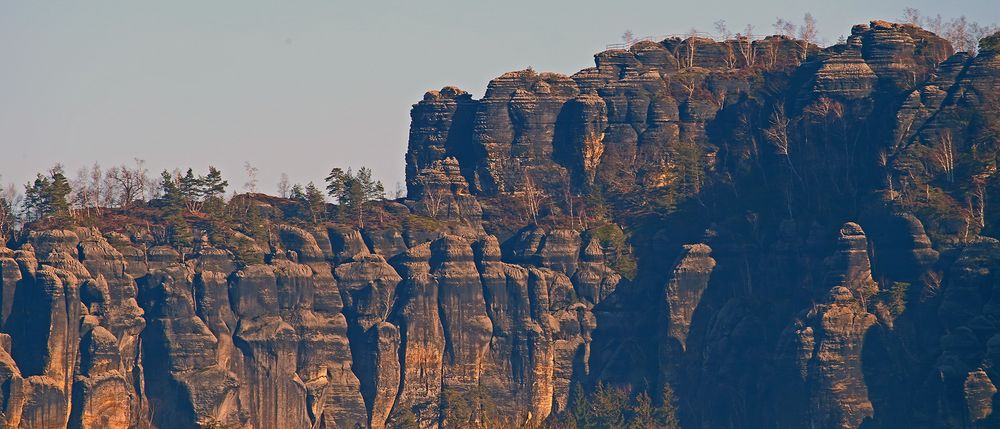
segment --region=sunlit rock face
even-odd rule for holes
[[[1000,425],[995,413],[1000,353],[1000,252],[995,167],[1000,133],[1000,56],[994,51],[954,54],[948,41],[912,25],[876,21],[854,27],[844,43],[825,48],[784,36],[716,41],[699,37],[646,41],[594,55],[595,65],[568,76],[523,69],[493,79],[480,100],[453,86],[429,92],[413,106],[406,160],[407,197],[372,204],[363,221],[331,212],[331,221],[306,221],[284,213],[296,201],[264,196],[254,203],[267,215],[250,230],[245,218],[195,222],[192,243],[174,244],[153,226],[102,224],[101,228],[32,227],[0,248],[0,423],[10,428],[431,428],[557,425],[579,405],[572,391],[593,392],[599,384],[649,395],[655,408],[670,400],[683,427],[986,428]],[[154,216],[158,202],[150,202],[141,216]]]

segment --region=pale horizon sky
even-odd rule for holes
[[[963,15],[980,24],[1000,23],[1000,11],[994,0],[912,1],[766,1],[628,2],[512,0],[501,2],[452,1],[292,2],[238,1],[60,1],[0,1],[0,185],[23,184],[56,163],[63,163],[71,179],[79,168],[99,161],[105,168],[144,158],[152,176],[164,169],[192,167],[203,173],[210,164],[220,168],[233,189],[243,191],[245,161],[259,168],[259,190],[274,194],[281,173],[287,173],[293,183],[321,182],[332,167],[371,167],[390,193],[402,179],[411,107],[426,91],[453,84],[480,98],[489,80],[505,72],[526,68],[570,74],[593,64],[593,56],[629,29],[638,37],[713,30],[713,22],[725,19],[733,33],[752,23],[758,33],[770,33],[778,16],[799,23],[807,11],[817,19],[821,39],[831,45],[853,25],[876,19],[897,20],[907,6],[948,19]]]

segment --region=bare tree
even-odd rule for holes
[[[687,67],[694,67],[694,63],[698,33],[697,29],[693,28],[689,30],[685,44],[687,48]]]
[[[972,54],[978,54],[979,42],[984,38],[1000,31],[1000,27],[996,25],[982,25],[974,22],[969,25],[969,37],[970,35]]]
[[[421,187],[421,199],[431,217],[437,217],[440,210],[443,204],[444,199],[440,187],[436,186],[432,186],[426,175],[419,175],[417,180]]]
[[[106,193],[109,191],[104,187],[103,174],[100,164],[95,162],[90,169],[89,182],[88,188],[92,195],[92,199],[94,204],[95,214],[100,215],[103,207],[107,207],[106,200]]]
[[[899,19],[899,21],[917,26],[921,26],[923,21],[921,13],[918,9],[912,7],[908,7],[904,9],[903,14]]]
[[[939,144],[935,149],[934,159],[945,173],[949,182],[954,182],[954,171],[955,165],[953,143],[952,135],[950,130],[943,130],[938,134]]]
[[[756,60],[755,49],[753,45],[753,35],[754,27],[748,23],[743,33],[736,33],[736,44],[741,56],[742,56],[747,67],[753,66]]]
[[[621,37],[626,47],[627,48],[634,44],[636,40],[634,35],[632,31],[628,28],[623,34]]]
[[[942,35],[945,31],[945,23],[941,15],[938,14],[933,17],[924,17],[923,20],[922,27],[938,35]]]
[[[969,31],[969,23],[965,16],[961,16],[948,22],[944,32],[944,37],[948,39],[952,44],[956,52],[967,52],[974,55],[975,48],[975,44],[971,39],[971,35]]]
[[[780,105],[776,106],[769,119],[769,127],[763,130],[764,136],[775,148],[777,154],[782,155],[785,159],[791,172],[801,181],[802,180],[792,162],[790,156],[790,144],[789,127],[791,122],[785,113],[784,107]]]
[[[723,41],[731,39],[733,35],[729,30],[727,24],[725,20],[719,20],[714,23],[714,27],[716,31],[716,33],[721,39]]]
[[[258,176],[259,170],[257,167],[253,166],[247,160],[244,164],[244,169],[247,176],[247,181],[244,185],[244,189],[249,193],[256,193],[257,191]]]
[[[970,198],[970,211],[974,212],[974,217],[978,219],[978,224],[980,228],[985,227],[985,211],[987,194],[987,184],[990,178],[998,171],[995,163],[991,163],[984,168],[981,172],[972,177],[972,181],[974,185],[972,196],[976,199],[976,204],[974,210]]]
[[[799,37],[807,47],[809,43],[815,43],[818,32],[815,18],[809,12],[804,15],[802,26],[799,29]]]
[[[775,30],[775,34],[791,38],[795,36],[796,30],[795,24],[791,22],[779,17],[775,22],[772,26]]]
[[[277,185],[278,193],[281,198],[289,198],[289,194],[291,187],[289,178],[286,173],[281,173],[280,180]]]
[[[118,167],[113,167],[107,172],[107,176],[115,186],[118,192],[118,205],[122,208],[128,208],[137,200],[143,197],[151,181],[148,175],[148,171],[145,166],[145,161],[135,157],[134,167],[130,167],[124,164]]]
[[[95,195],[94,191],[90,186],[90,169],[87,167],[83,167],[77,170],[76,178],[72,181],[71,206],[71,211],[76,212],[85,210],[89,216],[92,207],[97,206],[97,199],[99,196]]]
[[[400,182],[398,180],[395,184],[395,188],[393,194],[393,198],[396,199],[400,199],[405,197],[406,195],[406,189],[404,185]]]
[[[763,130],[765,136],[775,147],[777,153],[787,157],[789,154],[789,144],[788,129],[790,121],[785,114],[783,107],[777,106],[771,115],[769,121],[770,127]]]
[[[16,186],[10,184],[0,192],[0,246],[4,245],[5,241],[12,238],[16,239],[16,232],[20,225],[20,218],[18,215],[20,205],[21,206],[23,199]]]
[[[682,73],[674,76],[674,81],[686,90],[688,94],[688,98],[690,99],[697,88],[699,83],[697,79],[689,73]]]
[[[732,69],[736,68],[737,63],[737,59],[736,53],[731,44],[724,44],[728,48],[725,53],[725,57],[723,59],[728,69]]]
[[[533,223],[537,224],[537,218],[544,195],[540,189],[535,185],[533,180],[529,174],[525,174],[524,179],[524,189],[521,193],[522,199],[525,204]]]

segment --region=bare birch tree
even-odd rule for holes
[[[936,162],[946,175],[947,180],[954,183],[954,170],[955,166],[953,142],[952,135],[950,130],[944,130],[939,133],[938,137],[939,143],[935,150],[933,157]]]
[[[808,44],[816,42],[818,32],[816,20],[810,13],[806,13],[803,19],[803,23],[799,28],[799,37],[808,47]]]
[[[248,161],[244,163],[244,169],[247,176],[247,180],[244,185],[244,189],[249,193],[257,193],[257,188],[259,168],[251,165]]]
[[[289,198],[289,194],[291,187],[289,178],[286,173],[281,173],[280,180],[277,185],[277,189],[280,197],[283,198]]]
[[[755,48],[753,44],[753,35],[754,27],[748,23],[743,33],[736,33],[736,44],[741,56],[742,56],[747,67],[750,67],[754,65],[756,61]]]

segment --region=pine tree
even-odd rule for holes
[[[303,188],[300,184],[296,184],[291,187],[289,194],[289,198],[297,200],[303,200],[305,195]]]
[[[304,201],[314,224],[316,223],[325,218],[326,210],[326,203],[324,194],[311,182],[305,187]]]
[[[581,384],[577,383],[574,387],[570,399],[570,414],[568,419],[567,417],[568,422],[572,422],[572,427],[583,428],[588,428],[593,426],[592,420],[591,405],[587,397]]]
[[[220,171],[211,165],[206,176],[199,177],[199,193],[202,197],[203,205],[205,211],[213,215],[218,216],[222,214],[224,203],[222,198],[228,185],[228,181],[223,180]]]
[[[179,179],[179,191],[182,199],[189,210],[196,211],[200,208],[199,202],[200,198],[201,181],[194,174],[192,169],[188,168],[184,176]]]
[[[677,414],[676,398],[673,390],[671,386],[668,384],[664,386],[662,394],[662,403],[656,410],[655,414],[657,422],[664,429],[680,429],[680,423]]]
[[[48,177],[38,174],[33,182],[25,186],[25,200],[23,206],[25,216],[30,220],[37,220],[51,215],[61,226],[67,226],[72,221],[68,197],[72,193],[72,189],[60,166],[56,165],[51,171]]]
[[[620,428],[625,426],[625,419],[624,412],[627,408],[628,396],[624,390],[602,384],[598,384],[592,396],[591,405],[592,403],[593,421],[594,427],[611,428]]]
[[[48,214],[49,208],[45,199],[47,189],[50,185],[49,179],[38,173],[35,179],[32,183],[25,185],[25,199],[23,205],[24,215],[29,220],[38,220]]]
[[[183,211],[185,204],[183,195],[177,179],[167,171],[165,169],[161,174],[161,183],[160,188],[165,209],[168,213],[181,212]]]
[[[201,196],[206,199],[217,198],[224,194],[229,182],[222,179],[221,172],[213,166],[209,166],[208,174],[200,179],[199,191]]]
[[[362,166],[355,175],[350,168],[346,172],[339,168],[333,168],[326,178],[328,195],[336,199],[340,213],[348,212],[352,214],[361,227],[364,227],[364,207],[367,202],[375,200],[384,199],[385,193],[382,183],[372,178],[372,170]]]
[[[345,182],[349,179],[350,175],[339,168],[333,168],[330,173],[325,179],[327,184],[326,188],[328,195],[339,200],[340,197],[343,193],[345,186]]]
[[[70,207],[68,197],[72,193],[72,189],[67,178],[65,176],[61,166],[57,165],[50,171],[50,185],[46,188],[44,197],[48,204],[50,213],[59,220],[67,221],[71,218]]]
[[[161,189],[164,206],[166,230],[167,238],[170,243],[183,246],[190,245],[192,241],[192,235],[190,226],[183,214],[185,208],[184,197],[179,184],[179,180],[165,170],[161,174]]]

